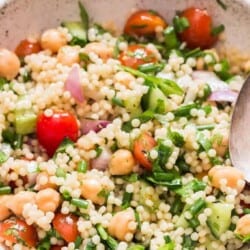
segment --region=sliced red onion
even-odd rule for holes
[[[192,77],[194,80],[198,80],[208,84],[210,87],[212,91],[225,90],[229,89],[229,88],[228,84],[221,80],[220,79],[214,72],[206,71],[195,71],[192,73]]]
[[[83,89],[80,82],[80,78],[79,69],[77,65],[73,66],[68,76],[68,77],[65,82],[65,90],[69,91],[74,99],[79,102],[83,102],[84,100]]]
[[[102,148],[102,152],[101,153],[97,158],[93,159],[90,161],[91,167],[91,168],[96,169],[101,171],[105,171],[108,167],[110,159],[111,159],[111,155],[112,155],[108,148]]]
[[[221,102],[230,102],[234,103],[236,100],[238,96],[238,93],[234,91],[227,89],[229,90],[221,90],[215,91],[209,96],[208,100],[212,101]]]
[[[88,119],[84,119],[82,120],[81,121],[81,128],[82,134],[86,134],[91,131],[99,132],[102,129],[106,127],[108,127],[106,126],[112,122],[105,120],[94,120]]]

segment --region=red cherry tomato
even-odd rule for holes
[[[183,11],[183,13],[179,16],[184,17],[188,20],[189,24],[189,27],[183,31],[180,35],[180,39],[184,42],[186,42],[188,48],[195,48],[200,47],[201,49],[205,49],[210,47],[216,42],[218,37],[212,35],[212,19],[210,15],[208,14],[206,10],[192,7]]]
[[[41,51],[41,47],[39,42],[34,42],[27,40],[22,40],[16,48],[15,51],[16,55],[20,57],[23,57],[27,55],[34,54],[32,53],[37,53]]]
[[[0,222],[0,238],[1,238],[14,244],[15,243],[19,242],[20,240],[24,242],[30,247],[35,247],[38,241],[38,238],[36,230],[32,225],[28,225],[25,221],[15,218],[16,219],[9,219],[2,222]]]
[[[147,169],[150,170],[152,169],[152,164],[147,155],[151,149],[152,149],[156,146],[156,142],[154,138],[148,133],[144,133],[140,135],[138,139],[135,140],[133,148],[134,157],[139,163],[141,165]]]
[[[152,63],[157,62],[157,58],[155,56],[152,51],[151,51],[145,47],[140,45],[129,45],[127,49],[120,54],[119,59],[122,65],[127,66],[132,68],[137,69],[140,65],[148,63]]]
[[[78,136],[78,130],[77,119],[71,114],[67,112],[61,111],[54,111],[53,115],[49,117],[45,116],[44,112],[38,116],[37,123],[37,137],[39,142],[46,150],[49,156],[53,156],[54,153],[60,144],[63,140],[63,139],[68,138],[73,141],[76,141]]]
[[[149,10],[140,10],[131,15],[128,19],[125,25],[124,32],[124,33],[129,35],[146,36],[150,36],[155,34],[156,27],[161,27],[164,29],[167,25],[164,19],[157,13],[153,11]]]
[[[61,213],[57,213],[54,218],[52,222],[53,225],[55,229],[66,242],[74,242],[79,234],[78,231],[77,227],[77,223],[78,219],[77,216],[70,214],[66,215]]]

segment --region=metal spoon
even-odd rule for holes
[[[229,148],[231,159],[233,166],[238,168],[244,173],[246,181],[250,184],[250,75],[245,82],[240,92],[237,100],[235,106],[233,113],[232,118],[229,141]]]

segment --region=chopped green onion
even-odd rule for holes
[[[96,23],[94,23],[93,27],[97,30],[99,35],[101,35],[106,33],[109,32],[100,25]]]
[[[214,124],[209,124],[207,125],[200,125],[196,126],[196,129],[199,130],[212,130],[216,127],[215,126]]]
[[[54,154],[53,158],[54,156],[54,159],[57,155],[57,154],[61,153],[65,153],[67,148],[67,147],[71,145],[72,147],[74,144],[74,142],[68,138],[65,138],[61,143]]]
[[[129,207],[130,207],[130,203],[132,199],[133,195],[133,193],[124,192],[122,203],[122,208],[125,209]]]
[[[88,55],[88,54],[82,52],[80,53],[79,54],[80,61],[85,62],[83,63],[88,63],[90,60],[89,56]]]
[[[139,213],[135,210],[134,209],[134,214],[137,225],[137,229],[140,230],[141,230],[141,222]]]
[[[83,160],[79,162],[77,166],[77,171],[80,173],[86,173],[88,168],[87,162],[84,160]]]
[[[108,244],[109,249],[114,250],[116,250],[118,246],[118,245],[117,241],[113,238],[114,237],[108,236],[108,238],[106,242],[107,246]]]
[[[202,147],[201,148],[207,152],[208,150],[212,148],[212,145],[211,140],[207,139],[204,134],[200,132],[200,133],[197,134],[197,140],[198,144]]]
[[[8,156],[2,151],[0,151],[0,164],[4,163],[8,158]]]
[[[91,241],[87,243],[85,250],[96,250],[96,245]]]
[[[145,123],[153,119],[154,117],[154,112],[150,110],[148,110],[135,117],[129,121],[124,123],[122,127],[122,131],[123,130],[126,132],[130,132],[133,128],[132,124],[131,123],[133,119],[139,119],[140,121],[140,123]]]
[[[98,197],[102,197],[105,198],[106,201],[110,193],[108,190],[104,189],[102,189],[97,195]]]
[[[196,218],[192,218],[188,220],[189,225],[193,228],[195,228],[200,225],[200,223],[198,219]]]
[[[63,191],[62,195],[64,200],[65,200],[69,201],[71,198],[71,196],[68,190],[64,190],[66,191]]]
[[[195,242],[193,241],[192,240],[190,236],[189,235],[185,235],[184,237],[183,244],[183,250],[194,250],[195,248]]]
[[[165,29],[163,35],[164,33],[164,39],[167,50],[171,50],[179,47],[180,45],[180,43],[177,37],[174,27],[170,26]]]
[[[176,32],[179,33],[183,32],[185,30],[189,27],[189,22],[187,18],[183,17],[175,16],[173,20],[174,27]]]
[[[156,63],[145,63],[147,64],[143,64],[138,67],[138,70],[144,73],[156,73],[160,71],[164,68],[164,64]]]
[[[65,170],[59,167],[57,167],[55,175],[58,177],[66,178],[64,177],[66,177],[66,173]]]
[[[131,246],[127,249],[130,250],[145,250],[145,247],[142,245],[136,244]]]
[[[190,212],[193,217],[194,217],[199,213],[206,207],[206,203],[204,199],[200,198],[199,199],[195,201],[195,203],[190,206],[192,207],[189,207],[188,211]]]
[[[75,247],[74,245],[75,249],[79,249],[79,248],[81,245],[83,241],[83,239],[79,236],[78,235],[74,243]]]
[[[3,86],[9,82],[5,79],[6,78],[0,77],[0,78],[0,90],[3,90]]]
[[[183,204],[179,198],[178,196],[174,201],[174,202],[171,206],[171,210],[170,210],[172,214],[177,215],[179,215],[181,212],[183,208]]]
[[[212,91],[211,87],[207,84],[205,84],[203,91],[203,95],[202,99],[203,101],[207,100],[207,98],[211,95]]]
[[[190,171],[190,165],[188,165],[182,156],[177,159],[176,164],[178,168],[180,173],[182,174],[186,173]]]
[[[124,101],[117,97],[115,95],[112,99],[112,104],[116,105],[120,107],[125,107],[124,102]]]
[[[4,187],[0,187],[0,195],[8,194],[12,193],[10,192],[12,191],[10,186],[2,186]]]
[[[101,154],[103,150],[101,146],[97,145],[95,149],[96,153],[96,157],[94,158],[98,158]]]
[[[221,25],[214,27],[211,32],[212,36],[216,36],[225,30],[225,27],[222,23]]]
[[[73,205],[79,208],[87,209],[89,204],[88,201],[81,199],[76,198],[72,198],[71,203]]]
[[[182,106],[181,106],[177,109],[173,111],[173,113],[175,116],[176,117],[190,117],[191,115],[190,113],[192,109],[198,109],[199,107],[200,106],[196,103],[192,103],[194,104],[190,104]]]
[[[224,60],[221,60],[220,64],[220,68],[222,69],[218,70],[215,70],[215,73],[224,81],[225,81],[231,78],[232,76],[232,74],[230,72],[230,67],[229,63],[226,59],[222,59]]]
[[[220,5],[222,9],[227,10],[227,5],[221,0],[216,0],[216,2]]]
[[[164,79],[149,75],[146,74],[137,70],[133,69],[129,67],[124,66],[120,66],[122,70],[126,71],[135,76],[144,78],[148,83],[155,85],[160,88],[163,93],[167,96],[171,94],[181,95],[183,94],[183,90],[178,86],[178,84],[173,81],[168,79]]]
[[[102,226],[101,224],[97,224],[96,227],[98,233],[102,240],[106,241],[108,239],[108,235],[106,231]]]
[[[185,60],[186,59],[190,57],[195,57],[193,58],[199,57],[205,54],[204,53],[200,48],[196,48],[192,50],[190,50],[184,53]]]
[[[132,183],[136,182],[139,178],[138,174],[134,173],[131,173],[133,174],[123,176],[123,179],[127,182]]]
[[[30,71],[25,71],[23,75],[22,76],[24,84],[25,83],[26,83],[32,80],[31,73]]]
[[[207,115],[208,115],[212,112],[212,108],[211,105],[206,105],[202,107],[202,108],[206,114]]]

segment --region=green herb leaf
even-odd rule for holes
[[[187,18],[183,17],[175,16],[173,20],[174,27],[176,32],[179,33],[183,32],[185,30],[189,27],[189,22]]]
[[[222,9],[227,10],[227,5],[221,0],[216,0],[216,2],[220,5]]]
[[[122,203],[122,208],[125,209],[129,207],[130,207],[130,203],[132,199],[133,195],[133,193],[124,192]]]
[[[171,131],[169,128],[168,135],[169,137],[173,143],[176,147],[182,147],[184,144],[185,143],[184,138],[181,134],[175,131]]]
[[[81,199],[76,198],[72,198],[71,203],[73,205],[79,208],[86,209],[87,209],[89,204],[88,201]]]
[[[119,98],[115,96],[114,96],[111,101],[113,102],[111,103],[120,107],[125,107],[124,102],[124,101]]]
[[[167,96],[171,94],[181,95],[183,94],[183,90],[173,81],[168,79],[164,79],[149,75],[146,74],[137,70],[124,66],[120,66],[122,70],[126,71],[130,73],[135,76],[144,78],[147,82],[152,84],[156,86],[161,89],[162,92]]]
[[[177,37],[176,32],[173,26],[168,26],[164,31],[164,40],[166,47],[168,51],[170,50],[179,48],[180,44],[180,42]]]
[[[85,8],[81,2],[79,1],[78,3],[80,11],[80,15],[82,23],[83,26],[86,31],[88,30],[89,24],[89,17],[87,12]]]
[[[154,112],[150,110],[148,110],[144,112],[139,115],[140,116],[135,117],[129,121],[124,123],[122,126],[122,130],[124,130],[126,132],[130,132],[133,128],[132,124],[131,123],[133,119],[139,119],[140,121],[140,123],[145,123],[153,119],[154,117]]]
[[[86,173],[88,168],[87,162],[84,160],[83,160],[79,162],[77,166],[77,172],[82,173]]]

